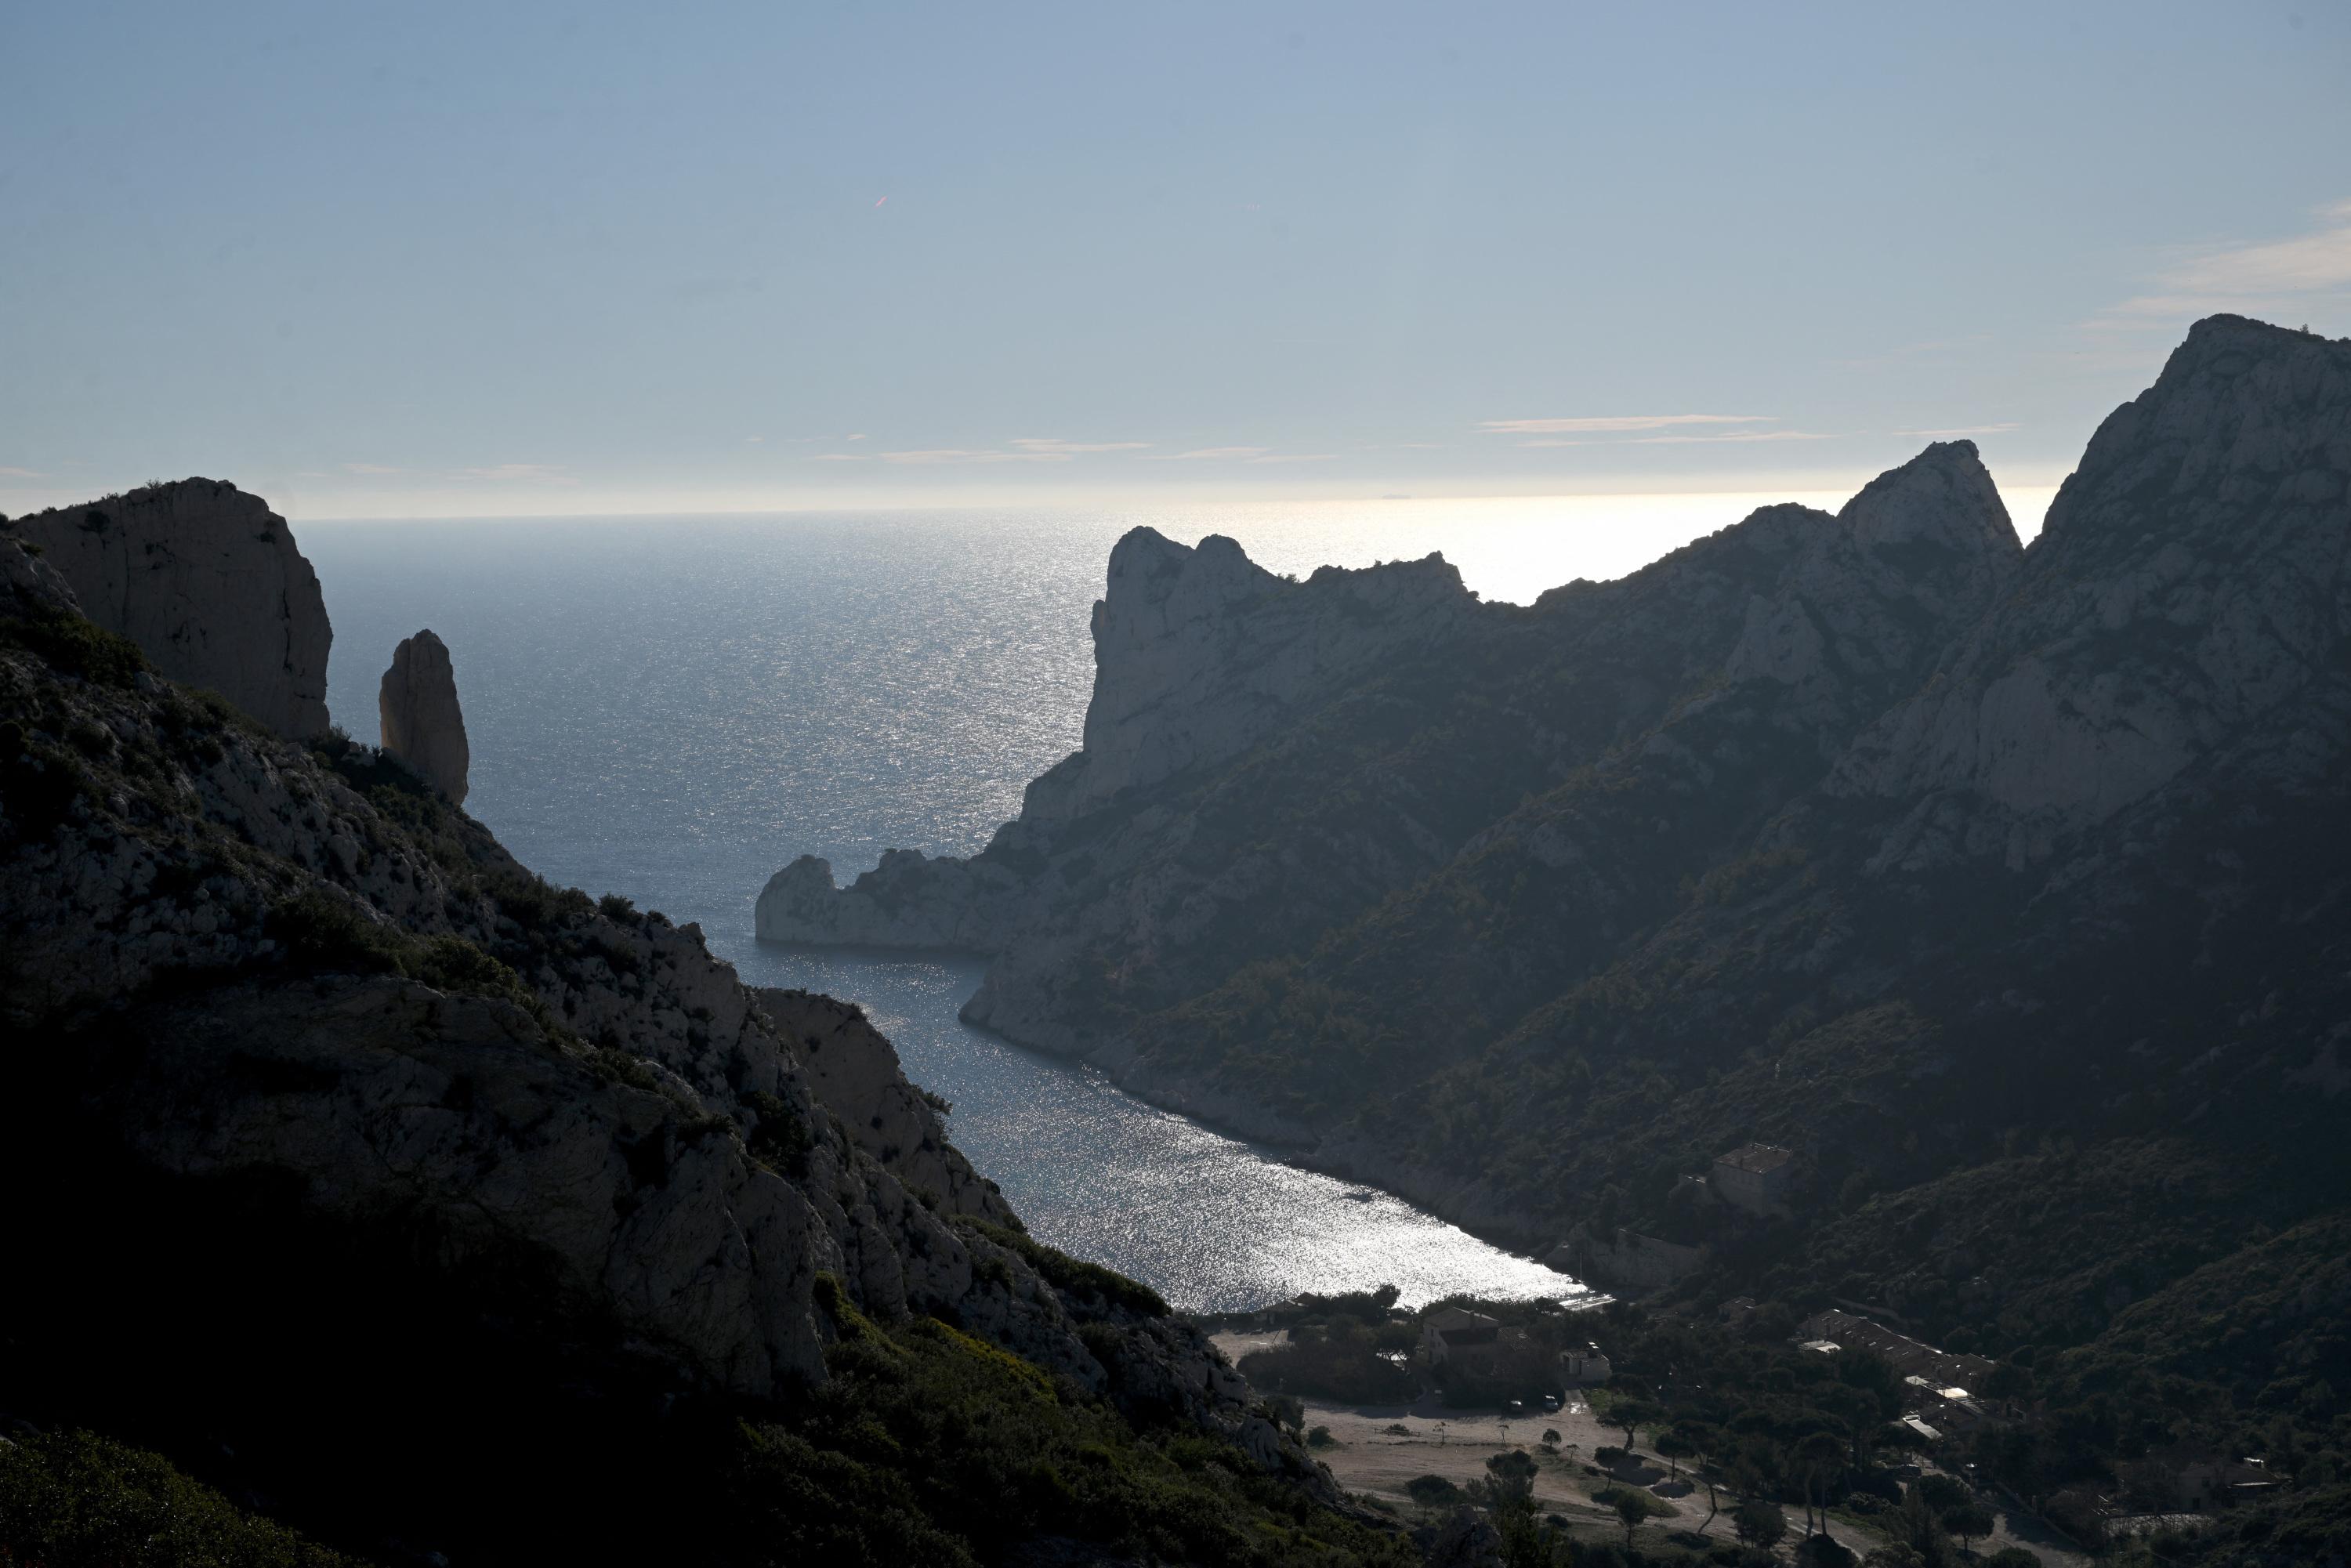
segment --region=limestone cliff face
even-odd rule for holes
[[[817,993],[762,987],[753,993],[787,1040],[797,1043],[799,1058],[818,1094],[859,1147],[898,1172],[904,1184],[937,1200],[946,1213],[968,1215],[998,1225],[1017,1223],[995,1184],[979,1176],[949,1144],[940,1113],[905,1077],[893,1043],[872,1026],[859,1007]]]
[[[805,855],[770,878],[757,904],[757,934],[778,942],[996,951],[1049,889],[1040,889],[1018,864],[1058,840],[1066,825],[1160,786],[1232,759],[1397,659],[1420,659],[1477,622],[1479,607],[1452,568],[1437,557],[1353,570],[1323,568],[1304,582],[1289,581],[1251,563],[1235,541],[1215,535],[1190,549],[1138,527],[1115,545],[1092,622],[1097,674],[1081,750],[1029,785],[1021,817],[998,833],[998,854],[963,862],[893,849],[848,890],[837,889],[829,862]]]
[[[140,644],[164,676],[217,692],[280,734],[301,738],[326,729],[325,681],[331,633],[318,580],[286,524],[261,499],[225,483],[193,477],[20,518],[9,526],[72,586],[83,612],[97,623]]]
[[[1971,445],[1939,443],[1870,484],[1838,513],[1770,507],[1617,582],[1566,584],[1528,608],[1474,605],[1311,692],[1259,731],[1259,695],[1232,669],[1252,656],[1250,575],[1228,559],[1192,562],[1226,620],[1153,608],[1098,616],[1098,699],[1088,727],[1138,782],[1100,791],[1085,752],[1037,780],[1022,816],[967,862],[894,856],[847,891],[806,862],[771,885],[761,930],[799,939],[967,945],[992,960],[966,1015],[1026,1043],[1085,1056],[1124,1083],[1516,1241],[1545,1242],[1593,1218],[1575,1195],[1652,1190],[1661,1151],[1690,1162],[1759,1136],[1801,1149],[1821,1167],[1819,1202],[1938,1179],[2021,1127],[2130,1138],[2157,1124],[2227,1149],[2297,1193],[2340,1141],[2308,1086],[2339,1076],[2351,843],[2338,830],[2351,774],[2351,344],[2220,317],[2197,326],[2154,385],[2104,423],[2031,548],[2022,549]],[[1980,1298],[2061,1313],[2091,1266],[2057,1246],[2043,1277],[1974,1285]],[[1868,1254],[1823,1267],[1899,1271],[1929,1301],[1940,1264],[1864,1213]],[[1608,1224],[1693,1243],[1707,1227],[1659,1199],[1611,1213]],[[1219,759],[1197,742],[1222,700],[1239,737]],[[1146,578],[1161,547],[1140,539],[1122,566]],[[1164,747],[1139,737],[1165,711],[1173,732]]]
[[[939,1317],[1095,1393],[1149,1385],[1167,1407],[1311,1479],[1301,1451],[1247,1411],[1244,1389],[1196,1333],[1112,1302],[1067,1295],[998,1237],[1019,1221],[946,1138],[938,1118],[860,1013],[823,997],[752,994],[690,927],[544,883],[400,763],[330,735],[310,747],[277,739],[141,664],[135,651],[76,619],[58,577],[10,538],[0,544],[0,1013],[24,1069],[0,1113],[11,1166],[131,1168],[189,1194],[272,1194],[266,1214],[365,1249],[397,1218],[392,1265],[503,1283],[481,1310],[614,1343],[682,1387],[771,1400],[822,1381],[836,1325],[818,1290],[827,1274],[872,1318]]]
[[[1353,571],[1325,568],[1302,585],[1283,580],[1249,561],[1235,540],[1214,535],[1189,549],[1145,527],[1124,535],[1111,553],[1104,597],[1094,607],[1092,622],[1097,673],[1080,754],[1033,786],[1023,815],[1036,820],[1063,820],[1190,768],[1223,762],[1390,658],[1420,656],[1462,627],[1473,604],[1456,570],[1438,557]]]
[[[2351,580],[2343,570],[2351,541],[2351,346],[2220,316],[2198,324],[2152,388],[2106,418],[2051,508],[2044,531],[2010,595],[1953,649],[1930,685],[1884,716],[1838,771],[1838,791],[1914,802],[1884,846],[1880,863],[1926,864],[1985,853],[2019,864],[2048,855],[2064,836],[2105,821],[2179,775],[2231,733],[2302,693],[2351,626]]]
[[[1148,1046],[1109,1024],[1213,986],[1243,953],[1283,953],[1499,840],[1530,841],[1580,915],[1621,920],[1636,894],[1621,825],[1525,806],[1580,769],[1644,768],[1686,797],[1744,770],[1755,777],[1744,821],[1813,781],[1860,727],[1902,694],[2014,571],[2021,547],[1972,445],[1939,444],[1876,481],[1837,517],[1799,507],[1770,507],[1620,583],[1571,585],[1530,610],[1476,604],[1436,559],[1283,582],[1217,538],[1188,551],[1141,528],[1120,542],[1093,621],[1098,675],[1082,750],[1032,783],[1021,816],[969,861],[894,851],[847,889],[836,889],[829,864],[805,856],[773,877],[758,900],[758,934],[775,941],[974,949],[997,958],[966,1015],[1036,1046],[1092,1055],[1165,1099],[1276,1137],[1297,1129],[1187,1076],[1154,1071]],[[1712,821],[1665,837],[1698,870],[1735,827]],[[1636,842],[1655,860],[1660,832],[1645,819]],[[1270,813],[1291,824],[1287,839],[1265,831]]]
[[[470,753],[449,653],[444,643],[427,628],[400,643],[380,685],[380,722],[382,749],[457,805],[466,798]]]

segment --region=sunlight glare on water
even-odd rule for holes
[[[1142,1278],[1186,1308],[1250,1307],[1293,1293],[1399,1285],[1410,1302],[1468,1289],[1496,1296],[1559,1295],[1573,1282],[1385,1196],[1311,1174],[1126,1095],[1100,1078],[1012,1048],[956,1020],[980,972],[975,965],[782,953],[752,940],[752,903],[768,875],[804,852],[824,855],[845,881],[895,846],[967,855],[1018,809],[1027,781],[1077,747],[1092,675],[1089,621],[1113,542],[1138,522],[1187,543],[1224,531],[1277,573],[1447,553],[1479,593],[1522,601],[1571,577],[1618,575],[1772,498],[1839,505],[1844,497],[1712,497],[1521,501],[1273,504],[1050,514],[1004,511],[305,525],[300,541],[319,571],[335,633],[328,696],[334,717],[359,739],[376,738],[375,689],[396,641],[428,625],[451,647],[472,747],[470,810],[541,875],[703,924],[712,947],[753,983],[809,986],[865,1003],[898,1043],[910,1076],[956,1103],[951,1133],[1043,1239]]]
[[[1182,1310],[1223,1311],[1254,1308],[1308,1289],[1325,1293],[1396,1284],[1408,1306],[1465,1290],[1496,1299],[1562,1298],[1581,1293],[1566,1275],[1494,1248],[1394,1197],[1280,1163],[1263,1152],[1134,1099],[1093,1071],[1073,1071],[957,1022],[954,1012],[979,982],[978,962],[888,962],[762,947],[737,959],[747,979],[828,991],[862,1000],[875,1024],[896,1042],[909,1076],[954,1103],[949,1134],[981,1170],[995,1176],[1033,1232],[1060,1248],[1145,1280]]]

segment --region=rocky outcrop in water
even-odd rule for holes
[[[470,753],[449,653],[443,641],[427,628],[401,642],[380,684],[379,710],[382,750],[456,804],[462,805],[466,796]]]
[[[325,682],[331,633],[317,577],[295,543],[290,528],[260,499],[223,482],[193,477],[17,518],[9,528],[71,584],[84,615],[140,645],[165,676],[219,693],[281,735],[302,738],[326,729]]]

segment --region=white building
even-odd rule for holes
[[[1604,1384],[1612,1375],[1611,1363],[1595,1344],[1587,1344],[1583,1347],[1563,1351],[1559,1358],[1562,1381],[1568,1385],[1590,1385]]]

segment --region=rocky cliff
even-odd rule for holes
[[[1353,571],[1326,568],[1303,583],[1286,580],[1251,563],[1236,542],[1215,535],[1188,549],[1139,527],[1113,549],[1105,593],[1092,614],[1098,675],[1085,721],[1083,749],[1029,786],[1021,817],[1003,830],[989,854],[967,862],[893,850],[850,889],[837,892],[829,862],[806,855],[772,877],[756,907],[758,935],[784,942],[993,950],[1035,916],[1030,906],[1060,897],[1029,870],[1074,825],[1172,778],[1231,760],[1324,706],[1393,659],[1419,657],[1477,622],[1479,607],[1453,569],[1436,558]]]
[[[2018,542],[1972,446],[1941,444],[1870,486],[1839,517],[1797,507],[1771,507],[1621,583],[1571,585],[1530,609],[1477,604],[1430,561],[1281,583],[1216,539],[1191,552],[1139,529],[1114,551],[1110,590],[1094,612],[1099,678],[1083,749],[1032,784],[1022,815],[968,862],[897,852],[839,891],[825,862],[804,857],[772,878],[758,903],[758,934],[780,941],[975,948],[998,958],[967,1015],[1030,1043],[1122,1063],[1136,1045],[1125,1023],[1212,987],[1245,963],[1291,951],[1514,830],[1513,811],[1581,768],[1680,770],[1675,791],[1690,797],[1719,768],[1755,770],[1757,789],[1677,852],[1698,865],[1763,806],[1816,780],[1855,728],[1901,692],[2014,570]],[[1150,1080],[1153,1092],[1270,1135],[1299,1134],[1275,1106],[1237,1104],[1175,1076]],[[1581,849],[1556,811],[1528,827],[1557,873],[1622,849],[1613,823]],[[1622,901],[1596,883],[1579,891],[1586,915]],[[1719,732],[1725,753],[1703,761],[1692,738]],[[1142,740],[1157,716],[1177,732],[1164,747]]]
[[[1322,1471],[1249,1404],[1238,1376],[1140,1287],[1042,1249],[946,1138],[939,1118],[861,1013],[823,997],[751,994],[690,926],[541,883],[408,767],[335,736],[289,742],[222,698],[169,680],[136,645],[83,619],[65,574],[5,538],[0,565],[0,1009],[13,1049],[0,1127],[5,1179],[46,1199],[16,1210],[5,1238],[17,1290],[0,1310],[0,1406],[133,1428],[214,1465],[225,1442],[259,1491],[308,1500],[314,1523],[396,1556],[391,1533],[429,1526],[487,1561],[528,1561],[601,1517],[642,1535],[664,1516],[572,1497],[683,1463],[668,1480],[738,1533],[729,1561],[898,1525],[917,1557],[952,1563],[1057,1531],[1050,1495],[1083,1537],[1155,1524],[1156,1502],[1121,1513],[1081,1475],[970,1512],[957,1486],[904,1490],[928,1438],[908,1429],[887,1450],[859,1446],[833,1384],[850,1377],[866,1412],[908,1398],[917,1368],[940,1400],[1030,1409],[1032,1468],[1094,1441],[1120,1485],[1190,1486],[1131,1421],[1174,1422],[1351,1540]],[[193,605],[194,646],[218,645]]]
[[[382,750],[457,805],[462,805],[467,793],[470,752],[449,652],[444,643],[427,628],[400,642],[380,684],[379,716]]]
[[[1217,760],[1179,740],[1158,753],[1123,733],[1156,710],[1121,697],[1103,742],[1166,769],[1105,797],[1071,789],[1094,768],[1086,752],[1038,780],[1022,816],[967,862],[895,856],[844,891],[804,862],[771,883],[761,931],[796,940],[957,942],[992,957],[967,1015],[1027,1042],[1086,1056],[1153,1097],[1293,1145],[1321,1166],[1386,1184],[1503,1239],[1545,1248],[1580,1225],[1711,1249],[1692,1289],[1836,1279],[1932,1326],[2070,1337],[2234,1245],[2227,1213],[2297,1225],[2351,1186],[2328,1117],[2338,1042],[2351,844],[2329,824],[2350,782],[2351,345],[2225,317],[2199,324],[2149,389],[2104,423],[2031,549],[2021,549],[1972,447],[1943,443],[1869,485],[1836,515],[1771,507],[1618,582],[1568,584],[1530,607],[1455,606],[1435,632],[1416,600],[1372,664],[1301,693],[1270,729],[1246,693],[1232,706],[1248,737]],[[1249,635],[1187,614],[1163,635],[1098,642],[1098,684],[1117,693],[1217,691]],[[1805,1176],[1795,1219],[1761,1227],[1708,1208],[1675,1177],[1754,1137],[1799,1149]],[[2031,1207],[2056,1179],[2032,1150],[2077,1148],[2076,1202]],[[2095,1240],[2066,1228],[2089,1212],[2109,1217]],[[1216,729],[1178,698],[1185,735]]]
[[[1914,867],[1948,855],[1998,854],[2017,864],[2048,856],[2065,837],[2110,820],[2322,679],[2346,628],[2346,488],[2351,467],[2351,362],[2340,345],[2228,317],[2199,323],[2149,391],[2107,417],[2055,500],[2016,592],[1950,649],[1930,685],[1886,714],[1841,766],[1833,791],[1906,802],[1908,809],[1881,854]]]
[[[222,482],[193,477],[17,518],[6,529],[35,549],[72,586],[84,613],[98,624],[137,643],[166,677],[217,692],[279,734],[302,738],[326,730],[325,681],[331,633],[318,580],[286,523],[259,498]]]

